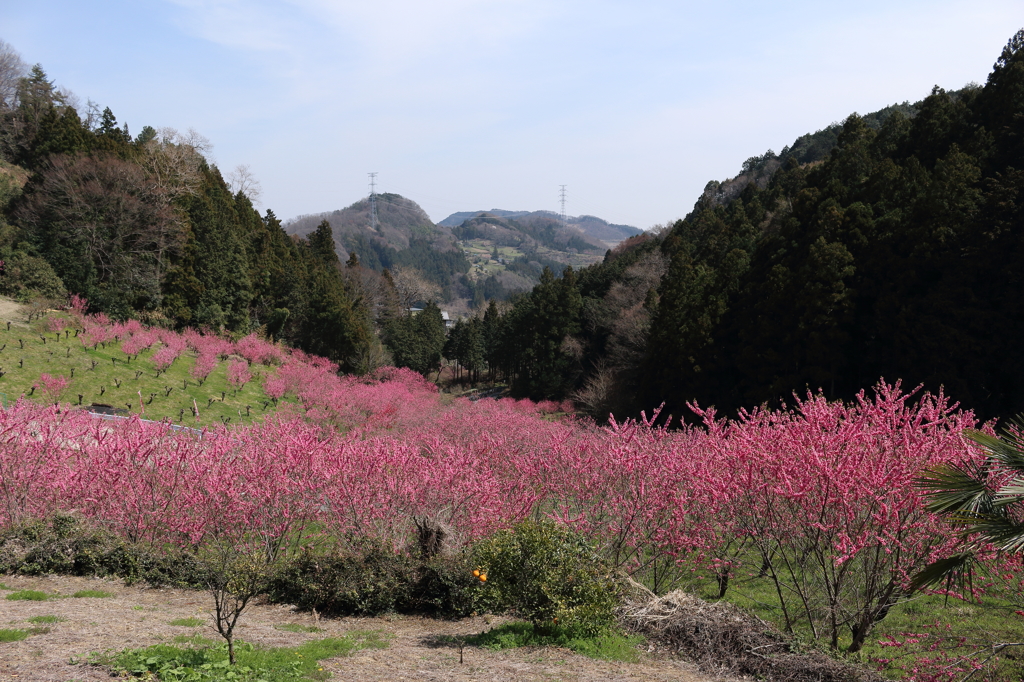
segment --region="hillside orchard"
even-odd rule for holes
[[[299,533],[342,539],[372,539],[402,552],[413,546],[417,523],[426,520],[446,530],[450,542],[461,548],[524,519],[552,519],[581,533],[607,561],[660,593],[703,576],[725,597],[732,577],[755,572],[767,578],[778,600],[783,628],[808,632],[834,647],[857,651],[892,605],[906,598],[910,577],[930,562],[955,552],[957,540],[939,518],[927,513],[913,482],[930,466],[979,458],[963,431],[979,424],[941,395],[916,394],[884,381],[850,403],[830,402],[815,393],[795,398],[790,409],[746,411],[736,420],[719,419],[713,409],[690,406],[703,425],[673,428],[663,415],[601,427],[572,417],[554,418],[572,406],[528,401],[451,398],[411,370],[386,368],[366,377],[340,375],[334,363],[249,336],[235,342],[189,330],[182,334],[82,314],[80,307],[64,323],[78,330],[83,344],[116,343],[127,358],[151,348],[157,371],[194,354],[193,377],[200,382],[219,364],[227,363],[228,382],[242,387],[260,373],[265,394],[283,407],[260,423],[184,430],[134,415],[118,421],[101,421],[61,399],[75,384],[66,377],[42,375],[35,393],[45,404],[22,399],[0,414],[0,527],[8,528],[60,512],[76,512],[131,542],[196,548],[227,538],[256,538],[269,547]]]

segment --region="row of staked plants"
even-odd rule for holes
[[[527,401],[451,399],[409,370],[386,369],[366,377],[340,376],[333,364],[248,337],[237,342],[186,331],[183,352],[236,361],[264,372],[263,391],[291,407],[250,425],[217,425],[195,432],[141,420],[99,421],[61,401],[43,406],[23,400],[0,414],[0,526],[8,531],[70,511],[129,547],[214,567],[220,587],[205,572],[204,585],[217,592],[225,630],[233,626],[242,574],[262,589],[272,566],[284,599],[311,605],[332,599],[338,613],[406,608],[452,614],[479,607],[461,599],[486,582],[471,573],[495,567],[436,563],[454,556],[473,564],[472,549],[523,521],[548,520],[579,535],[611,571],[625,574],[659,594],[703,582],[709,597],[746,599],[785,630],[849,654],[877,659],[878,642],[917,639],[884,629],[908,600],[920,607],[910,582],[922,569],[958,552],[962,541],[941,516],[927,508],[917,482],[925,471],[946,465],[982,463],[986,456],[964,432],[981,426],[970,412],[957,408],[945,396],[905,392],[899,384],[880,383],[851,403],[831,402],[818,394],[798,395],[788,409],[757,409],[730,420],[693,404],[700,426],[669,428],[661,417],[599,427],[579,419],[545,420],[542,406]],[[134,344],[137,336],[158,335],[155,353],[180,342],[162,330],[118,328],[117,323],[71,311],[80,334],[99,343]],[[1020,595],[993,581],[959,597],[995,599],[1006,610]],[[955,650],[947,663],[923,651],[908,668],[926,670],[972,665]],[[991,574],[1018,580],[1022,573],[1013,555],[984,557]],[[950,613],[929,606],[925,619],[950,625]],[[329,589],[334,575],[339,585],[365,580],[360,589]],[[164,559],[138,562],[156,572]]]

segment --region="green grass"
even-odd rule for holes
[[[883,675],[896,680],[908,676],[920,657],[934,658],[946,651],[955,656],[974,653],[979,663],[989,656],[993,642],[1024,642],[1024,617],[1014,613],[1021,599],[993,591],[978,602],[971,603],[936,595],[916,596],[893,607],[885,618],[874,626],[861,651],[850,656],[851,660],[875,667],[885,660]],[[740,569],[731,581],[725,599],[782,629],[784,621],[774,587],[768,578],[757,576],[758,561],[750,561],[751,569]],[[1004,650],[988,664],[985,675],[978,674],[979,679],[1008,680],[1024,680],[1024,646]],[[717,583],[706,574],[703,579],[682,584],[682,588],[713,602],[718,594]],[[805,624],[797,623],[794,634],[801,640],[811,641],[811,633]],[[850,645],[850,630],[844,628],[839,644],[842,652]],[[894,639],[905,643],[896,647],[879,644]],[[827,639],[817,643],[826,647]],[[927,650],[934,645],[938,653]],[[920,641],[906,643],[908,638]],[[689,572],[689,565],[680,569]]]
[[[261,649],[247,643],[235,641],[237,665],[233,667],[228,663],[226,645],[185,648],[168,645],[158,645],[136,650],[127,650],[101,662],[111,665],[116,674],[138,676],[154,675],[163,680],[186,680],[192,682],[214,682],[222,680],[247,680],[269,682],[300,679],[326,680],[329,676],[319,662],[324,659],[351,655],[356,651],[369,648],[386,648],[387,643],[378,632],[361,631],[352,633],[340,638],[328,638],[310,641],[298,647]]]
[[[321,628],[299,624],[291,623],[285,623],[281,624],[276,624],[272,627],[277,630],[295,633],[317,633],[322,632]]]
[[[26,639],[29,635],[28,631],[20,629],[0,629],[0,643],[20,641]]]
[[[230,417],[230,424],[246,424],[261,420],[278,409],[262,391],[263,378],[274,369],[256,364],[249,369],[254,378],[237,392],[227,382],[227,361],[221,361],[201,386],[189,373],[195,361],[194,353],[186,351],[159,377],[151,360],[159,345],[140,354],[129,362],[126,355],[120,350],[121,342],[110,342],[95,349],[85,348],[71,327],[56,340],[56,333],[47,331],[47,318],[26,323],[23,318],[13,322],[9,331],[5,322],[0,321],[0,372],[0,393],[5,393],[10,405],[22,395],[36,402],[44,401],[40,389],[31,390],[42,373],[63,376],[71,381],[62,401],[77,405],[81,394],[83,407],[95,403],[110,405],[153,420],[166,419],[189,426],[205,426],[222,423]],[[192,415],[193,400],[198,406],[201,418],[197,421]],[[144,402],[144,414],[139,405],[140,391]],[[49,317],[61,317],[62,313],[49,313]],[[47,338],[45,345],[39,335]],[[281,404],[295,401],[281,400]]]
[[[40,616],[36,616],[26,619],[28,622],[36,624],[52,624],[66,621],[67,619],[63,617],[54,615],[42,615]]]
[[[215,641],[197,633],[189,635],[178,635],[172,638],[172,641],[177,644],[186,644],[193,648],[197,648],[210,647],[214,645]]]
[[[615,631],[594,637],[584,638],[572,637],[564,629],[557,627],[546,628],[543,632],[536,631],[533,624],[525,622],[515,622],[505,624],[487,632],[461,639],[468,645],[497,650],[533,646],[555,646],[567,648],[577,653],[594,659],[627,662],[637,662],[641,655],[636,647],[644,641],[641,636],[629,636]],[[446,638],[450,642],[459,642],[454,638]]]
[[[41,591],[35,590],[19,590],[7,595],[5,599],[14,601],[18,600],[25,601],[46,601],[52,597]]]
[[[195,627],[203,625],[206,621],[203,619],[195,617],[189,617],[185,618],[181,618],[170,621],[168,625],[184,627]]]
[[[113,597],[112,593],[100,590],[93,590],[81,590],[76,592],[71,595],[74,598],[104,598]]]

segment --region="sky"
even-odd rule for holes
[[[197,130],[213,143],[212,160],[226,173],[245,163],[262,185],[262,206],[283,219],[344,208],[369,194],[369,172],[376,172],[377,192],[396,192],[419,203],[436,223],[454,212],[492,209],[560,211],[560,185],[566,185],[565,211],[647,229],[686,216],[708,181],[733,177],[746,158],[789,145],[800,135],[897,102],[920,100],[936,85],[952,90],[985,79],[1005,43],[1024,23],[1021,1],[897,0],[846,2],[519,0],[3,0],[0,4],[0,37],[80,98],[106,106],[136,135],[145,125]]]

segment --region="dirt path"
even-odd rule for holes
[[[412,617],[321,619],[322,634],[292,633],[275,629],[274,625],[293,624],[313,625],[312,617],[286,606],[256,605],[247,611],[239,625],[238,638],[262,646],[295,646],[313,637],[342,635],[353,630],[379,630],[391,639],[388,649],[361,651],[349,658],[324,660],[324,669],[332,671],[334,680],[421,680],[442,682],[477,680],[510,681],[555,680],[578,681],[601,680],[624,682],[656,681],[709,682],[719,679],[698,673],[692,665],[680,661],[647,656],[636,664],[595,661],[555,647],[496,651],[467,647],[460,665],[458,649],[441,641],[442,636],[480,633],[503,620],[480,617],[451,622]],[[0,583],[13,590],[32,589],[64,597],[41,602],[5,600],[11,590],[0,590],[0,628],[32,628],[27,619],[37,616],[57,616],[67,619],[49,626],[50,630],[17,642],[0,643],[0,681],[53,682],[110,680],[108,668],[72,662],[87,659],[91,652],[115,651],[171,641],[177,636],[199,634],[214,640],[217,636],[208,625],[194,628],[169,625],[172,620],[191,617],[208,619],[209,602],[204,592],[124,586],[120,581],[60,576],[41,577],[1,576]],[[101,590],[114,595],[106,598],[70,598],[80,590]]]

